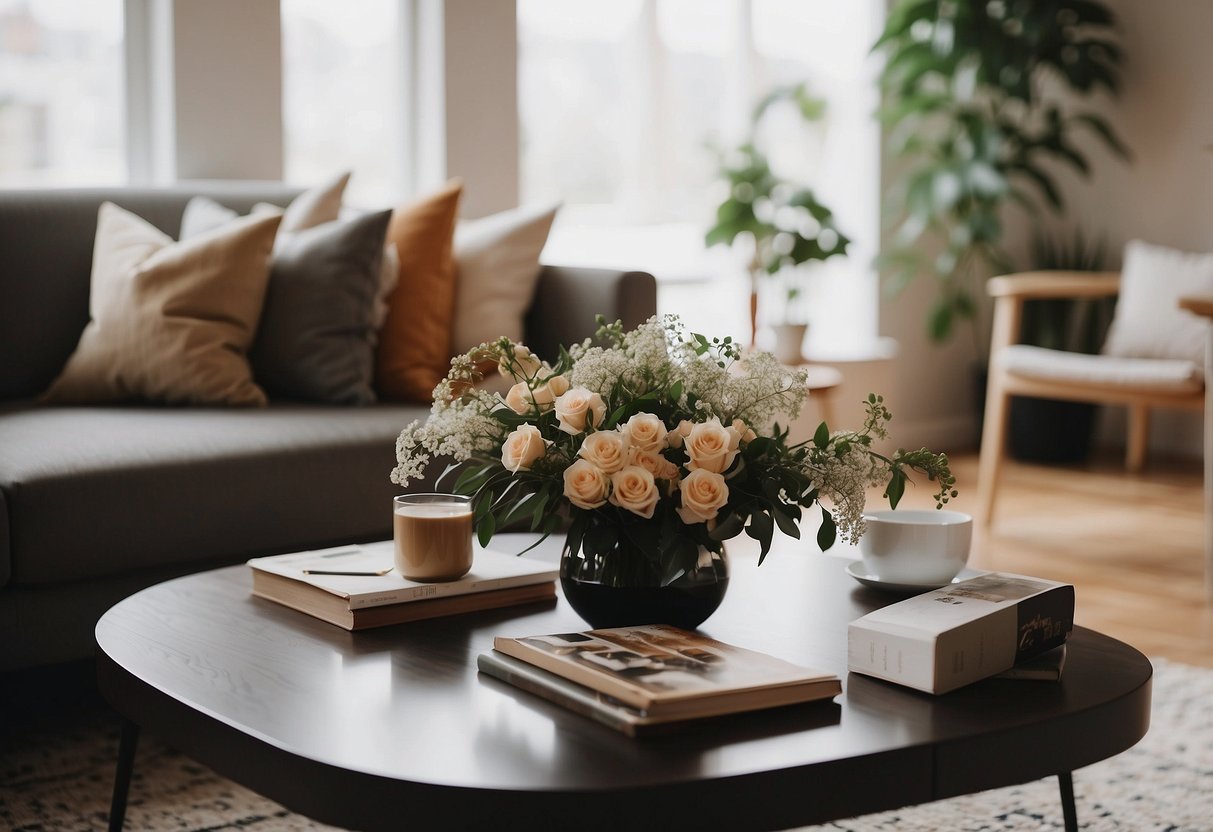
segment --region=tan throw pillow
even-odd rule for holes
[[[212,232],[178,243],[135,215],[107,201],[99,210],[91,281],[90,320],[65,368],[42,399],[48,403],[94,403],[139,399],[176,404],[263,406],[267,396],[254,382],[246,355],[254,338],[266,292],[270,256],[281,215],[243,217]]]
[[[455,280],[452,242],[462,185],[456,180],[432,196],[394,211],[387,233],[387,243],[394,245],[399,259],[399,282],[387,300],[388,311],[380,333],[376,357],[376,385],[380,397],[385,399],[428,402],[436,385],[445,376],[449,366],[455,291]]]
[[[455,258],[457,266],[457,289],[452,344],[454,354],[465,353],[483,343],[505,336],[516,342],[523,339],[525,313],[531,305],[540,270],[539,257],[546,243],[558,206],[516,208],[480,219],[460,223],[455,234]]]

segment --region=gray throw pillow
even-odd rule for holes
[[[383,211],[347,221],[337,221],[302,230],[279,240],[272,262],[264,310],[250,358],[256,380],[272,398],[344,404],[367,404],[375,402],[373,387],[374,349],[373,306],[379,286],[379,274],[390,211]]]

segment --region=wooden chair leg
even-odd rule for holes
[[[1128,433],[1126,447],[1126,469],[1132,473],[1139,473],[1144,467],[1149,443],[1150,413],[1147,405],[1130,405],[1128,409]]]
[[[1010,398],[995,375],[991,373],[987,386],[987,393],[979,461],[978,481],[977,485],[981,512],[981,521],[988,529],[992,524],[998,476],[1006,453],[1006,432]]]

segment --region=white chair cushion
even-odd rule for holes
[[[1213,254],[1192,254],[1135,240],[1126,245],[1119,296],[1112,324],[1102,352],[1106,355],[1129,358],[1182,359],[1193,362],[1203,371],[1208,321],[1178,307],[1179,298],[1186,295],[1213,295]]]
[[[1090,355],[1019,344],[1008,347],[998,353],[995,359],[1001,369],[1018,376],[1051,381],[1090,385],[1114,386],[1158,392],[1196,392],[1203,388],[1203,370],[1191,360],[1143,358],[1122,358],[1103,355]]]

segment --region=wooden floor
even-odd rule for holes
[[[1002,477],[994,524],[988,534],[976,528],[970,566],[1040,576],[1073,583],[1076,588],[1076,622],[1127,642],[1149,655],[1213,668],[1213,605],[1207,600],[1204,588],[1202,465],[1199,460],[1152,461],[1141,475],[1128,475],[1117,458],[1098,459],[1080,468],[1009,462]],[[951,462],[962,494],[948,506],[976,515],[976,454],[953,457]],[[931,507],[930,483],[922,481],[906,491],[905,507]]]

